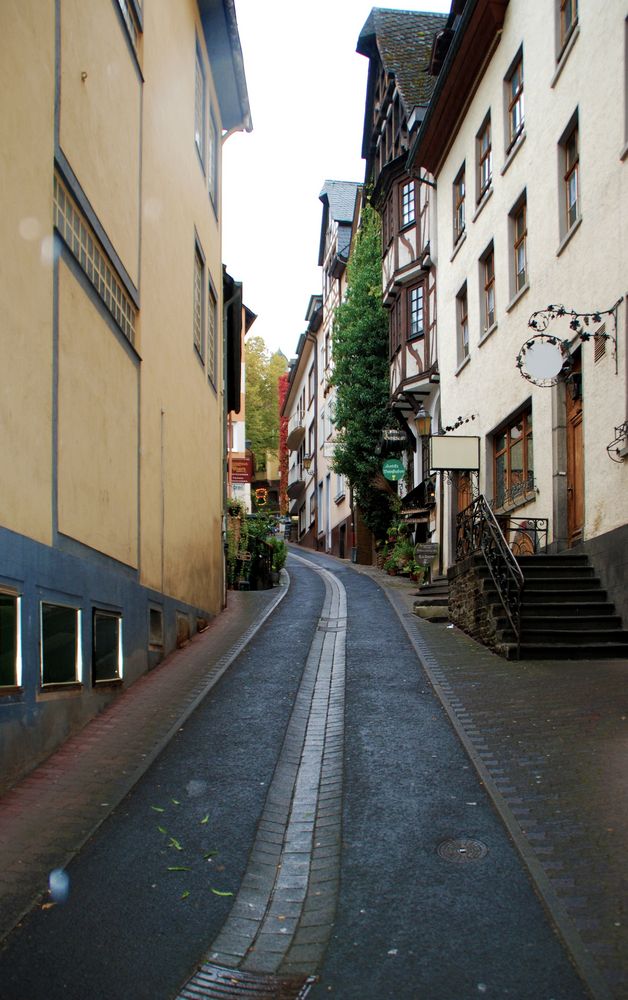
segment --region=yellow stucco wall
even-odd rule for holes
[[[54,6],[33,0],[2,0],[0,7],[0,120],[3,126],[0,147],[0,198],[2,205],[3,252],[0,267],[0,355],[3,359],[0,398],[0,451],[4,473],[0,493],[0,525],[48,543],[51,536],[51,472],[50,429],[52,398],[51,358],[52,354],[52,239],[51,234],[53,110],[54,54]],[[25,73],[24,53],[38,52]]]
[[[217,613],[222,602],[222,463],[223,459],[221,323],[218,328],[218,394],[212,388],[193,346],[193,303],[195,238],[205,255],[205,303],[207,299],[207,279],[210,274],[218,297],[218,318],[222,315],[222,274],[219,225],[208,195],[207,180],[194,145],[194,64],[196,39],[204,50],[195,3],[151,4],[144,11],[144,103],[142,205],[141,341],[142,365],[141,560],[142,583]],[[219,129],[221,122],[205,56],[206,79]],[[169,234],[166,246],[162,234]]]
[[[61,86],[60,145],[133,282],[138,284],[141,83],[112,3],[86,3],[82,0],[61,0]]]
[[[138,368],[64,262],[59,261],[58,523],[60,531],[128,565],[137,565],[138,528],[137,524],[138,384]]]

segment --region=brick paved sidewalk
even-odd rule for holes
[[[0,798],[0,937],[1,941],[47,889],[48,874],[54,867],[64,867],[139,779],[285,595],[287,588],[283,585],[270,591],[229,593],[228,607],[184,648],[169,655],[155,670],[143,676],[82,730],[67,741],[43,763]]]
[[[399,613],[430,680],[494,802],[572,956],[597,1000],[627,1000],[628,984],[628,660],[565,661],[548,660],[509,662],[495,655],[452,626],[427,622],[411,613],[417,586],[372,567],[355,566],[382,586]]]

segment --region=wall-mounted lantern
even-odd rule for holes
[[[431,416],[424,411],[420,411],[415,418],[415,425],[417,432],[420,437],[429,437],[431,433]]]

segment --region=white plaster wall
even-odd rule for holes
[[[581,5],[578,31],[557,80],[553,0],[510,0],[502,37],[438,174],[437,262],[438,270],[438,329],[443,426],[475,413],[475,421],[458,432],[481,434],[485,461],[489,450],[486,436],[531,396],[534,422],[535,477],[539,491],[536,503],[525,507],[526,516],[552,516],[552,390],[535,387],[521,377],[515,365],[517,353],[531,332],[526,323],[533,312],[559,302],[577,311],[607,309],[628,290],[625,224],[628,205],[628,159],[622,157],[626,142],[626,3],[598,1]],[[583,344],[585,475],[585,539],[607,531],[628,521],[628,462],[613,464],[605,451],[615,427],[627,419],[626,302],[619,309],[619,360],[617,373],[609,344],[606,357],[595,366],[592,342]],[[563,193],[559,185],[558,142],[575,110],[579,110],[581,223],[559,255],[559,206]],[[509,274],[511,258],[508,213],[524,189],[527,193],[528,262],[529,288],[511,305]],[[504,77],[521,45],[524,63],[525,139],[507,164]],[[479,258],[492,239],[495,251],[497,328],[481,345]],[[492,121],[493,191],[476,214],[475,136],[490,108]],[[466,238],[453,254],[452,184],[464,160],[466,164]],[[456,293],[467,280],[470,333],[470,361],[457,372]],[[486,486],[486,460],[481,475],[481,490]]]

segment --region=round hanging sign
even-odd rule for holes
[[[382,467],[383,476],[392,481],[397,481],[405,474],[405,468],[402,461],[395,458],[384,460]]]
[[[524,378],[536,385],[544,387],[548,387],[556,384],[559,375],[569,361],[568,342],[540,332],[529,339],[522,347],[517,357],[517,366]]]

